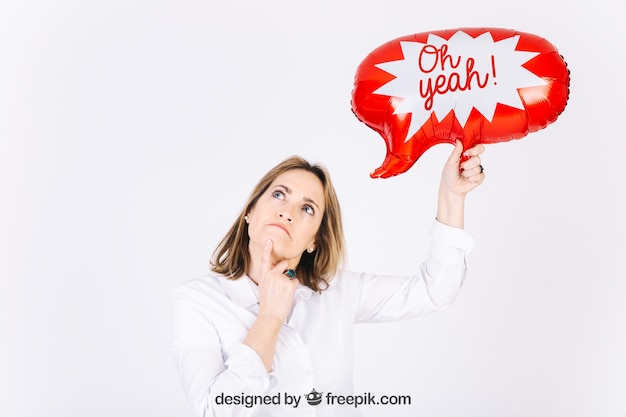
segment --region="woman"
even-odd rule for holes
[[[344,246],[340,209],[329,175],[323,168],[296,157],[288,159],[271,170],[257,184],[236,221],[214,253],[211,274],[181,284],[174,292],[174,337],[172,349],[183,384],[195,416],[301,416],[360,415],[354,404],[338,404],[337,397],[353,395],[353,323],[397,320],[417,316],[445,308],[453,301],[465,275],[465,257],[473,245],[473,240],[463,229],[465,195],[484,181],[480,155],[484,149],[481,144],[464,152],[459,141],[443,168],[430,254],[415,276],[402,277],[352,273],[340,269]]]

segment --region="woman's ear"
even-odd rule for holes
[[[245,222],[248,224],[250,223],[250,218],[251,218],[253,214],[254,208],[250,208],[247,212],[245,216],[244,217]]]

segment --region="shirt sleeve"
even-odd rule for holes
[[[231,396],[236,401],[246,395],[262,395],[269,389],[270,379],[260,358],[255,351],[243,343],[225,359],[222,352],[219,335],[214,326],[198,306],[182,292],[175,290],[173,298],[173,312],[174,334],[171,349],[184,390],[195,417],[224,416],[253,416],[257,411],[257,406],[247,407],[242,404],[225,404],[225,396]]]
[[[475,241],[465,230],[451,227],[435,221],[431,235],[431,246],[428,258],[420,265],[417,275],[407,276],[387,276],[361,273],[358,284],[355,322],[380,322],[397,320],[419,316],[447,308],[455,299],[463,284],[467,269],[467,257],[475,245]]]

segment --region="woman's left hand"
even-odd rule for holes
[[[463,152],[463,144],[457,139],[455,147],[443,168],[440,191],[447,194],[450,193],[463,196],[477,187],[484,181],[485,177],[484,170],[481,164],[480,156],[485,150],[484,145],[479,144]]]
[[[485,150],[484,145],[480,144],[473,147],[464,152],[462,143],[457,140],[455,147],[445,164],[443,170],[439,189],[437,215],[437,220],[444,224],[461,229],[464,227],[464,208],[465,196],[483,182],[485,177],[484,170],[481,164],[480,154]]]

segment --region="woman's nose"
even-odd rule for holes
[[[292,222],[293,220],[293,216],[292,216],[290,211],[286,209],[284,209],[278,213],[278,217],[285,220],[289,222]]]

